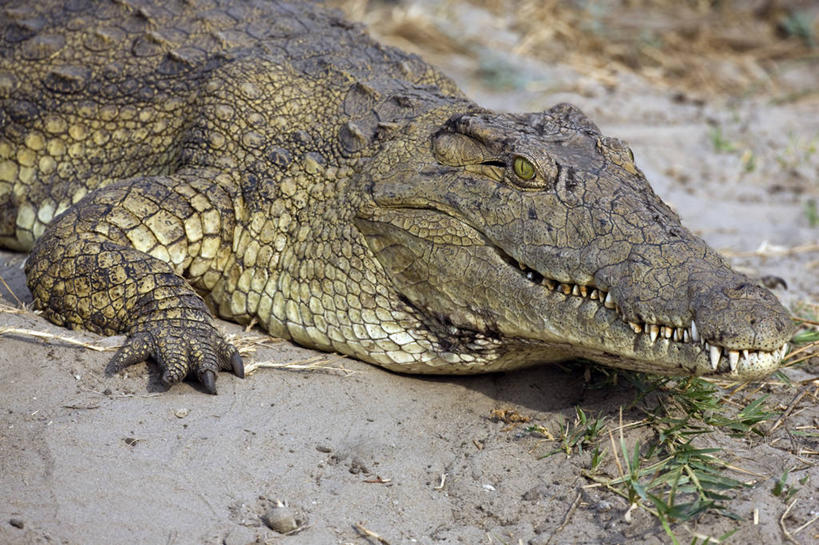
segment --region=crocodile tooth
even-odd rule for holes
[[[672,340],[676,342],[680,341],[682,336],[681,331],[679,328],[674,328],[673,331]]]
[[[470,347],[474,347],[481,348],[486,346],[490,344],[490,340],[483,338],[476,338],[468,344]]]
[[[548,278],[544,278],[542,281],[542,285],[546,287],[551,290],[554,290],[557,284],[554,280]]]
[[[565,295],[569,295],[571,293],[572,289],[571,285],[567,284],[562,284],[561,283],[560,288]]]
[[[721,354],[721,350],[719,347],[711,345],[709,349],[709,353],[710,363],[713,370],[717,369],[720,359]]]
[[[634,332],[638,334],[642,332],[642,327],[638,323],[629,321],[631,322],[628,322],[629,326],[633,329]]]
[[[788,343],[785,343],[781,348],[781,356],[784,358],[788,351],[789,346]]]
[[[648,324],[647,329],[649,333],[651,342],[655,342],[657,338],[660,331],[660,329],[658,325],[654,324]]]
[[[689,331],[688,329],[684,329],[683,332],[683,342],[687,343],[691,340]]]
[[[661,328],[661,332],[663,336],[667,339],[671,338],[673,334],[673,328],[666,326],[662,326]]]
[[[743,351],[742,349],[742,354],[744,358],[744,359],[748,360],[750,356],[750,354],[749,350],[745,349]]]
[[[527,280],[532,281],[534,280],[534,272],[530,270],[527,273],[526,271],[526,276]]]
[[[728,356],[730,368],[731,372],[735,372],[737,369],[739,358],[739,351],[735,350],[728,350]]]
[[[698,342],[700,340],[700,336],[696,326],[696,324],[692,319],[690,330],[691,338],[694,342]]]
[[[607,293],[605,297],[604,304],[605,307],[611,309],[615,308],[615,304],[613,300],[613,298],[610,293]]]
[[[597,289],[593,289],[590,294],[589,297],[591,300],[597,300],[599,295],[599,293]]]
[[[581,285],[579,289],[580,293],[581,296],[585,298],[588,294],[588,290],[587,286],[583,285]]]
[[[576,296],[580,296],[580,291],[577,284],[574,284],[571,291],[572,295]]]

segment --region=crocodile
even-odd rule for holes
[[[416,56],[379,44],[359,25],[316,3],[263,0],[44,0],[3,2],[0,20],[0,245],[29,253],[25,270],[36,308],[57,325],[128,338],[106,368],[112,372],[152,358],[168,386],[190,376],[213,394],[218,370],[244,375],[242,358],[219,330],[215,316],[245,324],[257,323],[272,335],[324,351],[334,351],[402,373],[476,374],[583,357],[617,368],[672,375],[722,375],[744,380],[769,373],[782,363],[794,323],[772,292],[730,268],[725,259],[682,225],[679,216],[654,193],[627,143],[606,135],[576,107],[563,103],[537,113],[497,113],[470,101],[449,78]]]

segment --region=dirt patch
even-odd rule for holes
[[[642,400],[642,382],[589,371],[582,365],[541,367],[513,373],[471,377],[431,378],[398,375],[354,361],[259,338],[230,323],[222,326],[256,351],[249,357],[279,368],[260,368],[243,381],[222,373],[217,397],[204,395],[191,383],[164,391],[150,366],[138,366],[112,378],[102,373],[110,354],[67,342],[61,336],[103,348],[118,341],[58,328],[19,306],[30,302],[18,254],[0,253],[0,274],[14,295],[1,286],[0,326],[19,331],[0,338],[0,541],[6,543],[202,543],[215,544],[444,543],[610,544],[671,542],[657,517],[633,501],[652,509],[652,501],[621,496],[615,480],[628,476],[630,463],[623,454],[646,448],[658,437],[648,422],[650,411],[684,411],[667,391],[654,391]],[[819,101],[815,52],[800,36],[781,36],[778,21],[790,12],[812,14],[810,3],[758,3],[777,7],[769,16],[750,9],[713,15],[689,1],[666,13],[669,2],[626,2],[596,19],[567,3],[495,2],[485,8],[462,2],[392,6],[347,4],[387,40],[412,46],[439,65],[482,105],[503,110],[542,110],[560,101],[574,101],[609,134],[626,139],[658,193],[678,210],[686,224],[727,255],[733,265],[755,276],[778,275],[789,285],[775,291],[797,315],[816,318],[819,308],[819,218]],[[819,542],[817,516],[817,362],[815,357],[758,385],[728,386],[712,395],[720,408],[698,416],[704,423],[731,416],[763,396],[761,408],[776,414],[748,426],[761,434],[705,424],[694,445],[700,449],[718,448],[725,475],[745,485],[726,491],[725,507],[672,526],[681,543],[735,532],[726,543]],[[281,500],[300,529],[284,537],[262,521]],[[663,39],[635,51],[629,41],[644,22]],[[586,39],[586,25],[602,21],[608,33]],[[41,331],[56,337],[32,338],[24,330]],[[762,44],[747,45],[748,36],[762,36]],[[679,71],[702,55],[702,65]]]

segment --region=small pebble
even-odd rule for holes
[[[186,417],[189,413],[189,410],[186,408],[182,408],[175,411],[174,410],[174,414],[176,417],[181,419]]]
[[[549,486],[542,483],[537,485],[526,492],[522,495],[523,499],[527,501],[536,501],[547,498],[551,496]]]
[[[9,520],[9,524],[17,528],[22,529],[24,528],[24,522],[23,520],[19,518],[14,517]]]
[[[369,474],[370,471],[363,461],[358,457],[353,457],[350,464],[349,468],[349,472],[353,474]]]
[[[297,529],[298,525],[290,509],[279,502],[279,505],[273,507],[266,512],[261,518],[265,525],[271,529],[281,534],[286,534]]]
[[[612,509],[613,507],[612,503],[606,500],[601,500],[595,504],[594,508],[599,511],[608,511]]]

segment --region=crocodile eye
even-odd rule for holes
[[[634,159],[634,154],[631,148],[628,148],[628,152],[630,160],[633,164],[635,157]]]
[[[528,160],[523,157],[518,156],[514,160],[513,166],[515,174],[519,177],[524,180],[531,180],[535,175],[535,168],[533,164]]]

